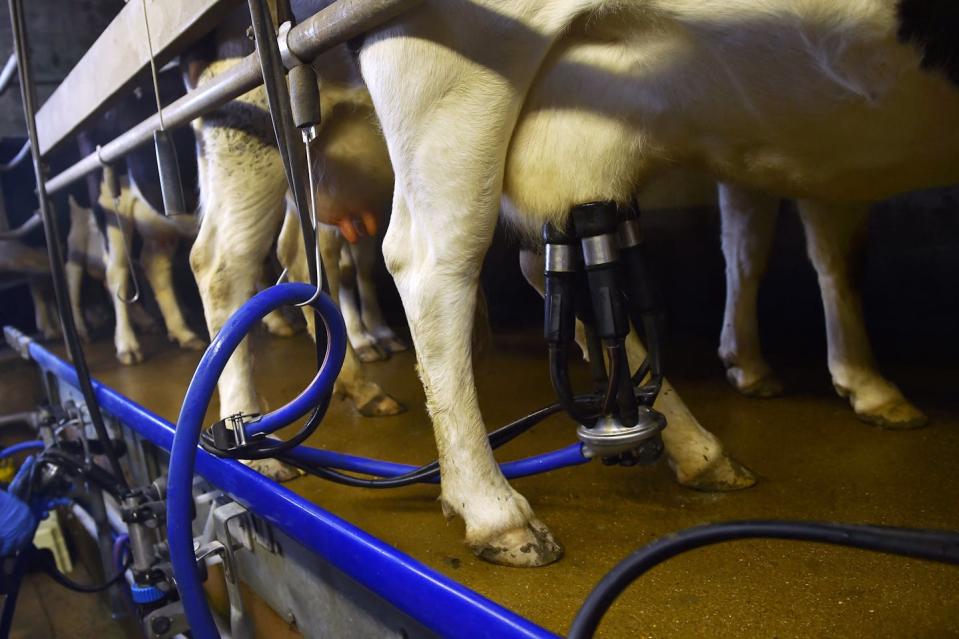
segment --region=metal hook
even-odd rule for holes
[[[313,230],[314,232],[314,242],[316,271],[315,276],[316,286],[316,290],[312,296],[307,300],[301,303],[296,304],[297,307],[303,307],[311,305],[321,296],[321,275],[320,270],[322,266],[319,244],[318,227],[316,209],[316,186],[310,147],[310,143],[314,138],[316,133],[315,128],[311,126],[303,130],[303,139],[305,147],[308,176],[308,181],[310,192],[310,210]]]
[[[131,248],[128,243],[126,235],[123,228],[121,216],[119,211],[120,199],[119,195],[113,198],[114,207],[113,211],[116,221],[117,228],[120,234],[129,270],[129,276],[132,281],[134,289],[134,293],[132,297],[128,298],[124,298],[120,293],[119,287],[115,294],[116,299],[127,305],[131,305],[139,300],[141,291],[139,285],[136,275],[131,253]]]

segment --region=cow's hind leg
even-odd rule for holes
[[[757,300],[760,281],[766,268],[772,244],[779,203],[778,199],[739,187],[722,183],[718,186],[722,226],[721,240],[726,266],[726,302],[719,349],[719,355],[727,370],[727,378],[734,387],[745,395],[753,397],[770,397],[782,394],[783,386],[763,357],[758,332]]]
[[[343,365],[336,382],[336,391],[350,399],[361,414],[368,417],[394,415],[404,411],[403,405],[383,391],[379,385],[366,378],[363,366],[349,342]],[[284,268],[289,270],[290,279],[307,282],[309,278],[298,219],[292,211],[288,211],[277,245],[277,256]],[[338,300],[339,273],[338,268],[340,249],[338,241],[330,237],[329,233],[322,231],[317,235],[321,250],[321,262],[326,271],[332,300]],[[310,333],[314,334],[313,313],[305,310],[304,314]]]
[[[214,337],[232,313],[253,295],[265,260],[282,217],[286,183],[279,155],[276,150],[237,130],[206,126],[203,130],[205,161],[202,182],[203,216],[199,233],[189,257],[202,299],[210,337]],[[265,408],[255,392],[253,358],[248,338],[242,341],[219,378],[220,416],[225,417],[238,413],[260,413]],[[298,471],[272,459],[247,463],[255,470],[279,482],[299,475]]]
[[[118,360],[125,365],[132,365],[143,361],[142,351],[131,321],[130,304],[124,300],[131,300],[130,264],[127,253],[131,234],[129,219],[125,219],[126,224],[123,230],[109,223],[106,228],[107,244],[107,256],[105,284],[115,312],[115,324],[114,341]],[[108,212],[108,219],[116,220],[114,213]]]
[[[663,432],[663,439],[670,465],[681,485],[704,491],[726,491],[742,489],[754,485],[756,480],[752,473],[727,454],[717,437],[702,427],[668,381],[664,381],[663,387],[654,407],[667,417],[667,427]],[[523,250],[520,255],[521,270],[529,283],[542,295],[544,291],[544,260],[542,255]],[[635,331],[631,331],[626,343],[629,360],[634,367],[645,358],[646,352]],[[586,351],[582,322],[577,321],[576,340],[585,355]]]
[[[920,427],[927,422],[926,416],[906,399],[895,385],[883,377],[877,367],[865,329],[860,297],[853,283],[850,271],[861,263],[859,249],[863,239],[868,211],[867,206],[838,206],[806,201],[801,201],[800,213],[806,233],[808,254],[816,270],[823,302],[828,342],[828,365],[836,391],[848,399],[858,416],[865,421],[885,428],[900,429]]]
[[[366,363],[388,359],[390,353],[382,349],[362,321],[362,312],[357,290],[357,266],[348,242],[343,239],[338,230],[328,227],[321,232],[321,247],[324,262],[330,264],[329,271],[339,273],[335,278],[339,291],[336,297],[347,328],[350,343],[359,360]],[[337,265],[332,264],[332,260],[337,260]]]
[[[363,324],[369,334],[373,337],[380,348],[387,353],[395,353],[404,351],[409,349],[409,345],[397,336],[384,319],[377,294],[374,276],[377,257],[380,253],[376,240],[372,238],[362,238],[356,245],[348,245],[348,249],[351,253],[356,273],[356,284]]]

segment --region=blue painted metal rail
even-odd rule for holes
[[[506,637],[552,638],[556,635],[441,574],[365,532],[235,461],[218,458],[198,448],[196,463],[197,471],[205,478],[304,546],[431,630],[445,637],[494,638]],[[155,445],[169,452],[175,429],[172,424],[94,379],[93,384],[96,396],[105,411]],[[79,385],[74,368],[35,342],[28,345],[29,354],[39,366],[74,387]]]

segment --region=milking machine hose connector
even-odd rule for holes
[[[240,308],[223,326],[203,355],[184,398],[171,450],[167,499],[168,536],[171,561],[181,599],[194,637],[198,639],[213,639],[219,636],[205,599],[196,564],[191,521],[192,483],[198,444],[205,415],[220,376],[231,356],[240,343],[267,314],[285,305],[290,305],[314,297],[316,288],[304,283],[284,283],[263,290]],[[326,330],[326,354],[321,367],[308,387],[287,405],[263,417],[258,424],[262,432],[270,428],[285,425],[301,417],[328,398],[345,357],[347,335],[343,319],[333,302],[324,294],[314,299],[313,304]]]

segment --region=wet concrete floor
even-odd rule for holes
[[[705,494],[678,487],[664,461],[652,468],[611,468],[595,463],[514,482],[566,548],[565,558],[550,567],[527,570],[491,566],[473,557],[462,543],[463,523],[443,520],[433,485],[378,492],[347,488],[306,476],[289,483],[289,487],[436,569],[557,633],[564,633],[584,597],[605,572],[635,548],[669,532],[707,522],[753,518],[785,518],[959,529],[959,412],[953,371],[891,369],[891,374],[933,419],[929,428],[908,432],[887,432],[862,424],[831,389],[823,361],[804,361],[782,373],[791,391],[775,401],[739,397],[726,383],[710,345],[698,345],[671,359],[672,381],[703,424],[719,436],[733,455],[760,476],[758,486],[738,493]],[[616,604],[601,628],[600,637],[959,637],[959,569],[845,549],[776,541],[735,542],[691,552],[656,568],[638,582]],[[424,463],[436,455],[412,353],[370,367],[371,374],[411,409],[399,417],[363,419],[346,403],[336,400],[312,445],[411,463]],[[534,334],[499,337],[494,351],[477,369],[483,414],[493,428],[552,401],[540,339]],[[147,363],[129,368],[118,365],[107,342],[90,348],[91,364],[98,378],[173,421],[198,356],[148,341]],[[258,389],[274,408],[298,393],[312,375],[312,349],[305,336],[287,339],[257,338]],[[556,416],[497,453],[505,461],[573,442],[573,424]]]

